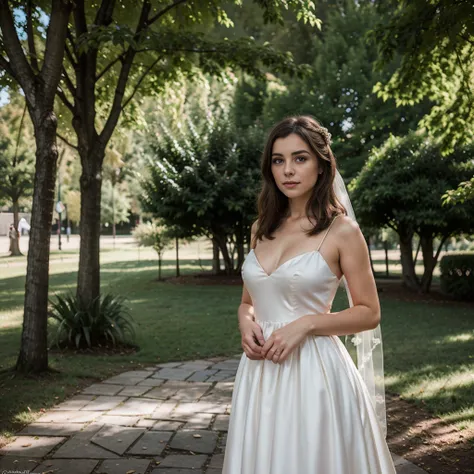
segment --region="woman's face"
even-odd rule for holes
[[[305,141],[298,134],[291,134],[286,137],[276,139],[273,145],[271,169],[276,184],[279,190],[289,198],[295,198],[310,193],[318,180],[319,172],[318,160]]]

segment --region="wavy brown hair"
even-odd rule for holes
[[[310,236],[317,234],[327,228],[335,216],[339,214],[347,214],[346,210],[336,197],[333,187],[334,180],[336,173],[336,159],[330,147],[328,131],[322,127],[317,120],[310,116],[291,116],[276,124],[269,133],[261,159],[261,171],[263,179],[263,185],[257,201],[258,212],[257,229],[251,246],[255,248],[256,242],[264,237],[270,240],[274,239],[273,234],[280,226],[289,214],[288,198],[278,189],[271,170],[273,145],[276,139],[287,137],[291,134],[296,134],[304,140],[317,158],[319,169],[323,170],[319,176],[306,205],[306,213],[308,217],[312,217],[316,220],[316,224],[306,234]]]

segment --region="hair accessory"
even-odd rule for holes
[[[328,129],[319,125],[316,127],[316,131],[322,135],[325,142],[328,147],[331,143],[331,138],[332,136]]]

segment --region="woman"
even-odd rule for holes
[[[238,315],[244,353],[241,359],[235,381],[223,474],[395,474],[395,469],[385,439],[383,425],[377,418],[375,406],[365,382],[338,336],[353,334],[372,334],[380,320],[380,307],[365,240],[358,226],[335,193],[336,162],[330,147],[330,133],[311,117],[301,116],[285,119],[270,132],[262,159],[263,187],[258,200],[258,218],[252,227],[252,248],[242,267],[243,293]],[[330,312],[335,293],[344,276],[352,298],[352,307],[339,312]]]

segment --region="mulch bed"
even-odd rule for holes
[[[397,395],[386,393],[387,408],[388,434],[387,440],[390,450],[406,459],[430,473],[441,474],[453,474],[457,473],[468,474],[474,473],[474,430],[459,430],[454,426],[444,422],[413,403],[402,399]]]

